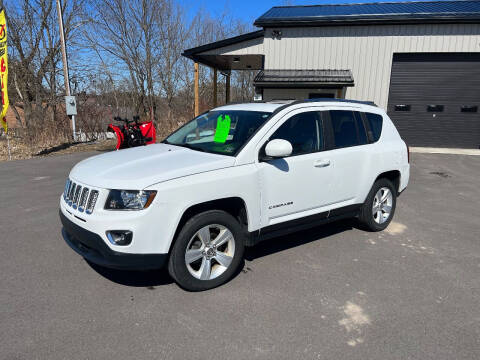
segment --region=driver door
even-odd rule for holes
[[[259,153],[260,160],[258,164],[261,188],[262,227],[268,226],[302,217],[316,214],[322,212],[322,208],[331,202],[330,196],[332,173],[332,168],[326,152],[323,152],[324,146],[324,137],[322,113],[314,108],[295,110],[275,125],[267,135],[267,140],[262,143]],[[289,141],[292,145],[293,150],[291,155],[285,158],[267,159],[265,153],[265,145],[272,139],[283,139]]]

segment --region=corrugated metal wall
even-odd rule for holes
[[[271,28],[266,30],[263,46],[265,57],[265,69],[351,69],[355,80],[355,86],[347,89],[346,97],[351,99],[364,100],[372,100],[385,109],[387,105],[393,53],[426,52],[480,52],[480,24],[432,24],[430,25],[395,25],[316,27],[274,29],[283,31],[281,39],[273,39],[271,35]]]

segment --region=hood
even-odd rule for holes
[[[181,147],[164,144],[151,145],[111,152],[89,158],[78,163],[69,174],[72,179],[90,186],[109,189],[143,189],[153,184],[181,177],[233,166],[235,162],[234,157],[201,152]]]

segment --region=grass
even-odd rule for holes
[[[49,144],[41,146],[35,146],[32,148],[17,138],[10,139],[10,148],[12,159],[13,160],[27,159],[36,157],[51,156],[73,153],[91,151],[107,151],[115,149],[116,140],[114,139],[100,140],[91,142],[73,143]],[[7,141],[5,137],[0,137],[0,161],[8,161],[8,154]]]

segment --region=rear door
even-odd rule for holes
[[[326,127],[328,135],[326,145],[328,149],[324,155],[330,159],[332,174],[331,203],[337,208],[361,202],[359,195],[363,193],[363,188],[369,175],[370,161],[369,153],[371,146],[368,142],[367,135],[360,112],[355,109],[341,108],[337,109],[332,109],[324,114],[327,116]]]

